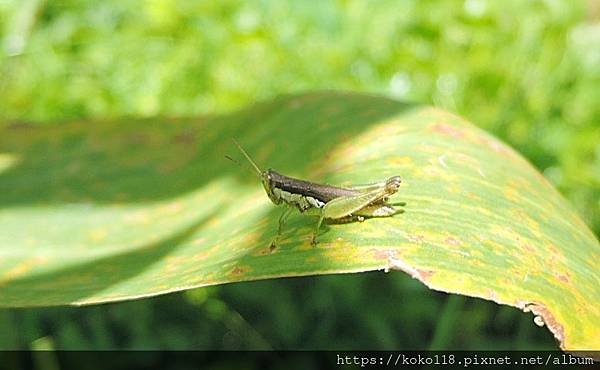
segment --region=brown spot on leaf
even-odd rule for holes
[[[205,259],[210,256],[211,253],[208,251],[203,251],[192,256],[191,260],[198,262],[196,261],[201,261]]]
[[[436,272],[432,270],[418,269],[416,269],[418,272],[420,276],[420,280],[425,281],[430,280],[428,279],[436,273]]]
[[[388,265],[385,269],[386,272],[390,270],[399,270],[404,272],[408,274],[412,277],[426,284],[427,284],[429,279],[436,273],[436,271],[418,268],[415,267],[401,259],[395,256],[388,257]]]
[[[495,302],[498,302],[498,298],[496,292],[494,290],[487,288],[487,295],[489,299]]]
[[[372,249],[370,250],[374,252],[374,258],[380,260],[388,260],[395,257],[397,253],[397,251],[393,250],[386,250]]]
[[[475,200],[479,200],[480,198],[476,193],[472,192],[466,192],[466,196],[471,199]]]
[[[422,235],[409,235],[408,237],[409,241],[420,244],[422,244],[424,240],[424,236]]]
[[[567,275],[559,274],[556,275],[558,279],[565,283],[569,283],[569,279]]]
[[[432,131],[436,132],[456,138],[460,138],[463,137],[463,132],[455,127],[445,124],[437,124],[432,127]]]
[[[201,237],[199,238],[198,238],[192,241],[192,244],[195,245],[203,245],[206,240],[206,238],[205,237]]]
[[[526,242],[524,242],[521,244],[523,248],[529,252],[533,253],[535,252],[535,248],[530,244]]]
[[[249,269],[248,267],[236,266],[231,272],[230,274],[233,275],[240,275],[245,273],[249,271]]]
[[[462,242],[459,240],[453,237],[447,237],[445,240],[445,241],[447,244],[455,246],[462,245]]]
[[[483,142],[489,147],[495,151],[500,153],[503,149],[503,147],[498,141],[486,138],[482,138]]]

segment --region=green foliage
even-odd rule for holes
[[[232,1],[219,2],[157,1],[148,2],[11,0],[0,3],[0,19],[4,19],[4,57],[0,62],[0,112],[8,119],[45,121],[72,118],[116,117],[125,115],[192,115],[233,109],[286,92],[336,88],[372,92],[387,92],[394,97],[433,104],[456,112],[496,133],[535,163],[559,189],[564,191],[596,233],[600,233],[600,105],[600,66],[597,55],[600,31],[595,23],[585,21],[586,9],[580,1],[531,2],[471,0],[462,2],[396,1],[331,1],[318,3],[267,1],[256,2]]]
[[[328,88],[384,93],[406,100],[424,102],[452,110],[495,133],[523,153],[570,200],[597,236],[600,232],[600,97],[597,14],[582,1],[497,2],[481,0],[457,2],[401,1],[334,1],[308,5],[303,2],[262,1],[258,3],[236,1],[212,2],[162,1],[145,2],[9,0],[0,2],[0,114],[4,120],[45,122],[57,120],[129,116],[185,116],[230,110],[283,93]],[[400,306],[407,320],[386,326],[396,315],[397,305],[370,316],[345,309],[348,304],[361,305],[371,300],[370,292],[359,293],[370,277],[337,278],[305,279],[314,291],[298,304],[307,307],[293,318],[311,324],[310,312],[324,314],[319,300],[342,291],[328,306],[350,322],[366,323],[359,334],[332,328],[314,336],[295,330],[304,340],[283,339],[275,328],[292,324],[282,310],[290,310],[292,297],[274,305],[272,327],[251,310],[244,310],[245,304],[235,299],[246,289],[230,286],[215,290],[225,307],[236,307],[268,336],[267,340],[290,349],[312,342],[314,348],[324,348],[332,342],[344,342],[336,332],[351,338],[377,338],[379,346],[427,347],[429,338],[411,335],[413,342],[401,342],[422,314],[432,321],[419,321],[421,329],[433,333],[443,298],[416,288],[413,303]],[[513,311],[479,304],[469,310],[470,332],[454,331],[446,346],[471,347],[473,335],[486,348],[522,348],[533,343],[549,343],[542,331],[531,331],[530,322]],[[57,333],[42,322],[69,323],[73,333],[95,331],[73,322],[104,315],[105,311],[90,309],[74,311],[62,321],[52,310],[10,311],[11,321],[21,338],[0,339],[2,347],[28,346],[33,338]],[[113,308],[148,317],[162,309],[165,298]],[[303,289],[277,281],[251,284],[261,292],[257,298],[281,296],[286,289]],[[121,339],[118,344],[143,347],[168,343],[175,348],[165,329],[157,343]],[[369,287],[388,286],[388,291],[407,288],[402,285],[385,285],[402,278],[393,275],[380,277]],[[217,346],[227,329],[215,329],[199,347]],[[0,152],[0,171],[11,166],[11,159]],[[177,295],[177,305],[188,307],[186,296]],[[118,325],[133,338],[141,338],[125,327],[125,320]],[[490,327],[491,316],[503,324]],[[91,340],[88,348],[98,348],[100,342]],[[55,338],[57,345],[65,347],[65,340]]]

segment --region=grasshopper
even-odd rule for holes
[[[404,211],[395,208],[387,202],[390,196],[398,191],[401,181],[400,176],[393,176],[384,181],[370,184],[347,187],[340,187],[315,183],[286,176],[279,173],[272,169],[262,171],[238,142],[234,140],[235,144],[254,169],[271,201],[276,205],[284,205],[285,208],[278,221],[278,232],[271,244],[274,248],[279,240],[286,220],[293,210],[297,209],[302,213],[315,208],[319,211],[319,218],[311,239],[311,243],[314,247],[317,243],[317,234],[324,219],[343,221],[357,220],[362,222],[367,217],[388,217]],[[406,203],[398,203],[403,206]]]

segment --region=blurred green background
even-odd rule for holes
[[[42,125],[69,120],[111,119],[146,116],[184,116],[223,113],[282,94],[327,89],[339,89],[384,94],[398,99],[426,103],[454,111],[501,138],[525,155],[567,198],[595,233],[600,236],[600,1],[549,0],[545,1],[374,1],[352,0],[326,1],[182,1],[0,0],[0,122],[22,121]],[[374,273],[298,278],[227,285],[129,302],[80,308],[0,309],[0,348],[123,349],[557,349],[549,330],[533,325],[533,315],[486,301],[432,292],[403,273]]]

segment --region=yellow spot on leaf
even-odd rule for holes
[[[104,240],[107,236],[107,231],[103,229],[97,229],[89,232],[89,238],[96,242]]]
[[[31,271],[35,267],[47,263],[47,259],[44,257],[34,257],[24,261],[18,264],[0,276],[0,287],[4,283],[17,278]]]

